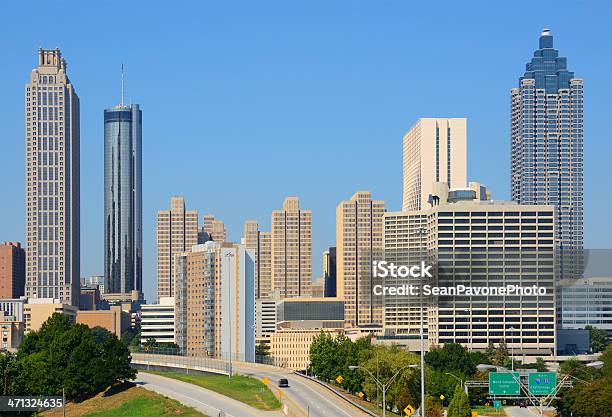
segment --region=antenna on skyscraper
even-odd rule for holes
[[[122,61],[121,68],[121,105],[123,108],[124,104],[124,66]]]

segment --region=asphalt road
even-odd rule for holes
[[[184,382],[147,373],[142,372],[137,375],[136,383],[145,388],[174,399],[186,405],[190,406],[211,417],[218,417],[223,410],[225,417],[279,417],[283,415],[280,411],[268,412],[264,412],[232,399],[189,383]]]
[[[504,410],[506,410],[510,417],[539,417],[539,413],[532,407],[528,408],[512,407],[508,407]]]
[[[297,414],[305,416],[309,413],[309,417],[370,417],[369,415],[356,408],[318,384],[286,371],[248,365],[233,365],[234,372],[247,375],[251,375],[261,379],[266,376],[270,381],[269,387],[274,390],[278,390],[277,383],[280,378],[287,378],[289,382],[289,388],[282,388],[285,399],[283,402],[291,409],[299,408]]]

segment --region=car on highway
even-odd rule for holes
[[[520,401],[519,403],[519,407],[522,408],[527,408],[527,402],[525,401]]]
[[[289,384],[287,379],[285,378],[280,378],[278,382],[278,387],[282,388],[287,387],[289,387]]]

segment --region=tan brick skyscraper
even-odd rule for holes
[[[67,65],[59,49],[38,49],[38,66],[29,74],[29,82],[25,85],[26,183],[26,296],[36,298],[56,298],[73,305],[78,305],[80,282],[80,103],[74,87],[67,75]]]
[[[282,298],[305,296],[310,295],[310,288],[312,281],[312,212],[308,210],[301,210],[299,206],[299,199],[295,197],[287,197],[284,202],[283,209],[273,211],[271,216],[272,234],[272,272],[272,288],[272,292],[278,290]]]
[[[370,191],[357,191],[350,200],[341,202],[336,208],[336,225],[337,297],[345,300],[345,321],[347,326],[354,326],[362,324],[382,323],[382,299],[373,295],[372,261],[382,260],[383,252],[383,217],[385,210],[385,202],[380,200],[372,201]]]
[[[256,298],[264,298],[270,296],[272,284],[271,281],[271,232],[263,232],[259,230],[259,226],[257,220],[249,220],[245,222],[244,231],[244,242],[247,249],[253,249],[255,253],[255,292]]]
[[[202,216],[202,224],[201,231],[205,232],[215,241],[221,243],[227,241],[227,232],[223,221],[215,218],[212,214],[206,214]]]
[[[197,244],[198,236],[198,210],[185,210],[185,202],[183,197],[172,197],[171,202],[171,210],[166,210],[158,211],[157,220],[157,292],[158,300],[162,297],[170,297],[174,296],[174,284],[175,256],[183,252],[190,250],[192,246]]]

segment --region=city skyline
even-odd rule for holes
[[[477,149],[491,140],[491,136],[487,137],[487,118],[472,114],[474,107],[464,106],[450,100],[450,104],[428,103],[424,94],[417,95],[413,104],[405,104],[403,109],[400,102],[393,102],[396,93],[385,93],[392,98],[394,114],[390,121],[379,117],[369,125],[357,119],[366,114],[365,107],[361,109],[349,105],[347,98],[331,100],[336,104],[340,103],[349,106],[333,113],[337,119],[333,122],[324,118],[316,130],[307,130],[311,135],[317,132],[326,139],[314,139],[309,143],[302,142],[303,158],[313,171],[318,171],[319,153],[329,141],[335,140],[339,143],[331,147],[324,160],[328,164],[338,164],[338,170],[323,169],[326,173],[328,189],[321,189],[321,173],[313,172],[312,176],[296,174],[286,175],[287,179],[270,178],[275,171],[264,166],[256,179],[266,187],[251,187],[238,175],[246,175],[253,172],[253,166],[242,169],[231,179],[230,186],[216,187],[190,182],[178,185],[177,178],[197,175],[202,166],[207,166],[203,161],[204,153],[195,158],[186,155],[199,152],[185,152],[179,153],[194,165],[178,163],[171,169],[159,170],[160,156],[145,160],[145,175],[151,182],[144,206],[145,226],[145,262],[147,270],[144,275],[146,298],[154,300],[152,289],[155,285],[155,231],[154,220],[157,210],[163,209],[172,195],[183,195],[191,207],[203,213],[212,212],[227,221],[230,241],[238,241],[241,234],[243,222],[248,219],[259,220],[262,230],[269,230],[269,212],[275,209],[281,199],[288,195],[298,195],[305,206],[313,210],[313,276],[318,276],[320,272],[320,253],[334,242],[334,208],[339,200],[361,189],[368,189],[388,203],[388,210],[399,210],[401,198],[401,161],[395,156],[401,153],[401,137],[419,117],[432,116],[457,117],[467,116],[470,128],[468,132],[469,180],[479,179],[493,190],[495,199],[509,199],[508,120],[509,112],[507,96],[508,89],[516,85],[516,74],[520,72],[528,53],[537,47],[537,36],[543,27],[548,26],[555,32],[557,44],[565,56],[570,56],[573,70],[586,80],[586,105],[594,108],[585,112],[587,123],[585,138],[586,167],[585,238],[586,245],[605,247],[609,242],[605,241],[606,227],[599,230],[589,229],[589,223],[594,224],[597,220],[589,220],[589,212],[598,210],[588,199],[589,188],[596,188],[595,178],[610,177],[605,170],[603,175],[593,175],[594,168],[589,168],[589,158],[597,160],[592,150],[597,146],[600,154],[605,154],[604,134],[589,134],[593,122],[603,123],[602,110],[597,110],[593,93],[596,85],[602,87],[592,75],[593,69],[588,68],[584,54],[577,51],[575,37],[587,42],[592,31],[581,33],[573,27],[556,24],[553,18],[546,22],[529,22],[529,31],[521,26],[514,28],[510,36],[521,41],[509,64],[503,65],[504,81],[495,80],[495,119],[501,127],[493,137],[500,147],[494,154]],[[82,104],[98,115],[98,120],[94,124],[91,119],[81,119],[83,138],[87,137],[89,153],[82,156],[82,171],[87,173],[87,195],[82,195],[82,202],[89,205],[82,207],[83,225],[88,228],[88,232],[83,232],[84,240],[81,249],[83,257],[83,276],[103,273],[102,245],[99,202],[102,189],[100,179],[103,174],[100,149],[102,131],[99,120],[99,114],[109,101],[104,106],[96,107],[102,94],[92,95],[93,81],[82,77],[86,64],[85,54],[74,53],[74,46],[67,49],[60,43],[63,52],[71,64],[71,78],[79,88]],[[163,119],[147,127],[151,133],[161,129],[161,134],[145,135],[146,141],[143,148],[149,147],[151,153],[167,154],[168,150],[167,141],[183,140],[186,145],[193,145],[192,140],[202,140],[216,156],[205,158],[212,170],[217,168],[214,159],[230,161],[233,149],[229,140],[242,130],[233,125],[225,125],[226,132],[223,136],[203,135],[194,131],[186,138],[184,126],[175,126],[174,122],[168,124],[177,129],[177,136],[162,125]],[[2,212],[11,222],[4,221],[0,225],[5,235],[2,239],[24,241],[23,206],[23,199],[18,197],[23,190],[12,191],[8,186],[5,194],[16,200],[16,205],[10,201]],[[287,138],[269,118],[263,117],[264,124],[257,125],[256,131],[267,153],[274,149],[278,140]],[[151,108],[151,122],[160,115],[159,110],[165,101],[152,98],[138,98],[146,112]],[[340,172],[348,167],[351,159],[364,163],[369,160],[381,168],[378,172],[374,169],[361,172],[349,169],[347,173]],[[258,154],[258,159],[265,163],[279,157],[289,158],[295,150],[289,147],[265,158]],[[311,109],[311,113],[306,112],[298,116],[289,114],[288,119],[300,126],[318,112]],[[238,105],[233,118],[246,113],[262,114],[262,109],[247,109]],[[347,152],[346,145],[353,144],[351,136],[358,128],[366,131],[366,135],[357,135],[357,146]],[[7,148],[12,160],[22,160],[23,152],[9,144]],[[138,74],[138,62],[127,59],[127,76]],[[31,58],[19,63],[19,67],[33,67],[31,56],[36,49],[30,46],[24,55]],[[7,160],[5,166],[13,172],[24,173],[23,167]],[[102,83],[109,86],[116,84],[116,76],[108,71]],[[458,84],[467,76],[460,71],[447,77]],[[277,83],[279,88],[297,85],[294,80],[280,79]],[[377,76],[371,74],[371,79],[363,85],[370,89],[379,82]],[[413,76],[410,68],[404,67],[403,78],[407,84]],[[14,142],[20,142],[23,135],[17,134],[8,135],[3,129],[3,137],[14,137]],[[317,67],[315,82],[325,78],[321,68]],[[444,81],[440,81],[441,86],[434,89],[433,96],[440,97]],[[193,120],[195,113],[186,113],[184,120],[186,125]],[[372,156],[380,142],[385,144],[384,151]],[[246,199],[253,201],[253,196],[258,196],[254,206],[241,204]],[[593,217],[609,227],[602,213]],[[142,80],[136,78],[133,90],[139,91]],[[16,114],[22,111],[19,102],[12,102]],[[214,102],[213,96],[203,94],[199,99]],[[176,161],[177,154],[169,151],[168,161]],[[275,91],[275,98],[287,97],[288,93]],[[272,130],[273,138],[267,140],[264,130]],[[362,62],[357,68],[358,72],[369,70]],[[484,107],[490,104],[484,101],[471,106]],[[246,142],[239,142],[245,147],[244,152],[252,150]],[[4,90],[17,88],[12,85],[2,84]],[[73,67],[81,68],[80,73],[72,74]],[[423,109],[419,111],[419,101],[425,101]],[[3,116],[4,123],[10,125],[7,115]],[[314,99],[301,90],[302,97]],[[499,164],[507,168],[500,174]],[[481,71],[481,76],[486,77],[488,71]],[[373,111],[384,111],[376,107],[371,107]],[[222,158],[223,152],[227,152],[228,158]],[[269,87],[275,85],[271,82],[265,83]],[[346,148],[342,151],[338,150],[339,145]],[[329,181],[333,172],[338,174]],[[19,227],[11,225],[21,221]],[[428,85],[436,85],[431,79]],[[440,110],[432,110],[440,104]],[[240,199],[233,196],[242,193]],[[335,69],[334,76],[341,74]],[[233,169],[239,164],[230,164]],[[130,62],[135,63],[132,71]],[[117,91],[112,98],[116,101]],[[471,39],[469,32],[465,39]],[[93,149],[94,140],[98,145]],[[13,61],[25,51],[21,51]],[[383,59],[383,63],[393,62]],[[23,181],[15,181],[21,186]],[[182,76],[178,80],[188,79]],[[311,51],[312,57],[317,56]]]

